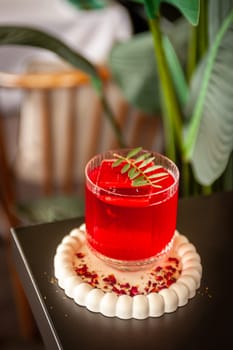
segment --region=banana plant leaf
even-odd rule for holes
[[[223,21],[230,11],[232,10],[233,6],[233,0],[226,0],[222,1],[218,0],[212,0],[208,2],[208,16],[209,22],[208,20],[209,26],[208,24],[209,40],[209,44],[213,44],[214,41],[217,33],[220,28]]]
[[[185,71],[186,66],[187,62],[187,55],[188,47],[190,36],[190,26],[189,24],[184,17],[180,17],[180,18],[173,22],[167,21],[169,20],[163,19],[161,21],[161,30],[164,35],[168,37],[172,45],[181,64]]]
[[[123,94],[128,101],[137,108],[151,114],[156,114],[160,112],[159,87],[156,64],[153,52],[153,42],[150,32],[136,35],[125,43],[122,43],[115,46],[111,52],[109,59],[109,64],[114,80],[120,88]]]
[[[199,19],[200,7],[200,0],[188,0],[190,1],[184,0],[134,0],[137,2],[145,5],[145,8],[147,12],[147,14],[149,18],[153,18],[157,17],[161,3],[165,2],[170,4],[178,8],[180,11],[189,22],[194,25],[197,25]]]
[[[154,51],[153,40],[150,32],[138,34],[126,42],[116,45],[111,52],[108,63],[112,73],[114,80],[120,88],[127,100],[134,106],[140,110],[152,115],[161,114],[160,85],[157,69],[156,60],[154,56]],[[187,45],[188,36],[187,25],[186,21],[183,19],[171,24],[164,23],[162,31],[168,36],[164,40],[164,47],[174,84],[176,89],[180,104],[183,105],[186,101],[188,92],[182,68],[179,62],[184,62],[184,49]],[[175,54],[178,53],[179,57]]]
[[[165,0],[165,2],[169,3],[174,6],[177,7],[187,20],[193,25],[197,25],[199,20],[200,8],[200,0],[188,0],[190,1],[184,0]]]
[[[181,106],[183,106],[187,103],[188,95],[188,84],[181,65],[180,62],[172,45],[168,38],[169,37],[164,37],[163,40],[163,45],[168,64],[173,82],[177,95],[177,97]]]
[[[35,47],[45,49],[52,51],[75,67],[87,73],[92,78],[93,84],[100,93],[102,86],[102,81],[94,65],[93,65],[81,55],[68,46],[63,42],[57,38],[40,30],[32,28],[19,26],[0,26],[0,45],[23,45]]]
[[[190,125],[188,129],[186,141],[186,157],[191,161],[196,179],[203,185],[211,185],[224,171],[226,167],[233,148],[233,87],[232,83],[233,79],[233,71],[232,67],[233,57],[233,9],[224,21],[205,59],[197,70],[190,90],[190,97],[189,104],[194,107],[193,113]]]

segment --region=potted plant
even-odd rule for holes
[[[153,113],[159,108],[163,119],[165,138],[165,148],[168,156],[180,164],[182,171],[182,194],[207,193],[216,189],[232,189],[233,182],[232,175],[233,125],[233,106],[231,102],[233,95],[233,90],[231,85],[233,53],[231,43],[232,39],[233,1],[223,2],[218,0],[202,1],[195,0],[190,2],[168,0],[165,2],[176,6],[184,17],[169,30],[161,24],[160,6],[163,1],[138,1],[144,4],[150,32],[142,35],[135,36],[127,43],[121,44],[113,50],[110,60],[110,64],[115,78],[131,102],[142,108],[148,107]],[[152,56],[154,51],[155,63],[147,58]],[[180,43],[184,46],[179,47],[178,37],[182,37]],[[182,54],[180,58],[177,53],[181,48]],[[187,46],[187,54],[183,54]],[[159,91],[160,97],[155,96]],[[154,87],[157,81],[158,87]]]
[[[233,40],[233,1],[211,0],[207,1],[193,0],[188,2],[181,0],[165,0],[171,5],[176,7],[191,26],[191,34],[188,40],[188,51],[185,64],[185,73],[172,42],[162,29],[161,22],[160,7],[164,0],[134,0],[143,5],[149,28],[151,54],[144,52],[140,49],[142,61],[150,54],[155,59],[151,71],[155,73],[157,78],[152,80],[159,86],[151,85],[151,89],[159,92],[159,106],[162,115],[165,135],[165,150],[167,155],[180,165],[182,180],[182,195],[198,193],[208,193],[213,190],[232,188],[233,113],[233,88],[232,84]],[[112,124],[121,145],[125,145],[120,130],[103,92],[102,82],[94,66],[84,58],[59,40],[45,33],[30,28],[14,27],[0,27],[0,44],[15,44],[36,46],[48,49],[53,51],[73,65],[89,74],[105,108],[107,116]],[[123,59],[128,56],[128,62],[133,66],[134,55],[130,61],[126,46],[133,45],[129,42],[118,48],[114,49],[110,58],[110,63],[115,79],[127,94],[127,85],[124,81],[135,77],[135,71],[127,72],[127,66]],[[143,95],[144,87],[151,83],[151,74],[148,79],[140,75],[142,69],[137,71],[139,83],[138,93]],[[122,64],[115,65],[115,57],[120,57]],[[138,99],[127,96],[131,103],[137,103]],[[143,62],[139,62],[139,66],[143,67]],[[157,92],[153,99],[158,99]],[[122,75],[128,79],[123,80]]]

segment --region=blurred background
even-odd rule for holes
[[[76,187],[68,190],[67,194],[82,192],[84,166],[87,159],[100,150],[117,144],[111,128],[97,110],[99,109],[95,93],[88,82],[80,83],[80,76],[76,77],[76,82],[66,83],[68,79],[72,80],[72,73],[67,75],[71,67],[52,52],[44,49],[14,45],[1,45],[0,50],[0,66],[1,78],[0,101],[1,136],[7,150],[7,161],[10,171],[6,176],[11,186],[12,168],[17,175],[17,181],[14,173],[14,192],[16,185],[17,195],[24,204],[22,213],[24,224],[33,221],[49,221],[59,218],[78,215],[84,209],[77,204],[69,202],[65,213],[61,207],[67,207],[66,197],[57,194],[55,199],[50,197],[50,203],[39,196],[38,184],[43,178],[43,144],[46,137],[40,137],[44,127],[40,123],[40,115],[44,113],[49,114],[53,136],[52,147],[55,155],[54,174],[57,190],[64,175],[64,150],[67,146],[67,141],[72,135],[67,131],[66,118],[72,118],[69,104],[75,103],[75,120],[72,124],[76,131],[76,142],[67,147],[73,148],[73,160],[75,167],[72,175],[76,183]],[[71,2],[62,0],[0,0],[0,26],[15,25],[28,26],[43,30],[61,39],[96,65],[105,66],[112,47],[117,43],[128,40],[134,33],[147,30],[146,21],[140,13],[141,7],[130,2],[110,1],[107,6],[89,10],[85,8],[89,1],[77,2],[77,6]],[[6,210],[0,209],[0,306],[1,314],[0,349],[44,349],[38,330],[22,330],[22,318],[19,314],[16,303],[15,278],[11,276],[12,262],[5,244],[7,244],[9,227],[19,222],[11,215],[6,215]],[[125,101],[108,76],[106,85],[112,104],[117,111],[118,103],[126,111]],[[9,77],[5,73],[15,74],[20,78],[26,73],[37,74],[34,82],[30,88],[24,81],[11,83]],[[60,75],[58,84],[51,74],[40,84],[40,73],[47,74],[54,73]],[[34,198],[40,198],[40,203],[30,212]],[[100,122],[104,131],[100,135],[95,135]],[[136,109],[134,113],[136,118],[143,118]],[[48,79],[48,88],[44,87]],[[35,217],[39,211],[40,217]],[[47,197],[47,190],[43,190]]]
[[[177,99],[164,98],[160,84],[161,76],[154,54],[153,42],[147,17],[143,4],[135,1],[114,0],[0,0],[0,284],[0,308],[1,312],[0,349],[44,349],[43,344],[29,308],[12,260],[9,239],[9,227],[51,221],[84,215],[84,170],[86,162],[94,155],[104,150],[125,146],[130,147],[140,146],[161,153],[165,153],[177,163],[181,171],[180,196],[208,195],[215,191],[227,191],[233,189],[232,124],[233,97],[232,82],[232,61],[233,57],[231,25],[222,39],[203,109],[194,112],[199,100],[198,93],[204,89],[203,84],[208,77],[204,74],[219,28],[233,8],[233,0],[222,2],[218,0],[201,2],[199,24],[188,23],[185,11],[162,1],[160,8],[159,26],[166,39],[162,39],[167,60],[176,94]],[[196,113],[200,123],[197,129],[191,128],[197,133],[190,162],[186,162],[181,139],[187,132],[187,125]],[[174,102],[181,117],[176,120]],[[104,93],[100,94],[100,82]],[[224,65],[224,71],[219,70]],[[218,60],[222,66],[218,67]]]

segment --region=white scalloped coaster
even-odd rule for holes
[[[84,224],[77,228],[73,229],[62,241],[58,246],[54,260],[55,277],[57,278],[59,286],[63,289],[66,295],[71,298],[80,306],[85,306],[89,311],[101,313],[106,316],[127,319],[133,318],[138,319],[144,319],[150,317],[158,317],[166,313],[174,312],[178,307],[183,306],[187,303],[189,299],[194,297],[200,285],[202,271],[201,260],[194,245],[189,242],[187,238],[176,231],[174,239],[173,247],[165,258],[146,270],[133,272],[125,272],[113,269],[95,256],[88,248],[86,244],[85,226]]]

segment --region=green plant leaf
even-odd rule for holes
[[[132,167],[128,173],[128,175],[131,180],[137,177],[137,176],[141,173],[136,170],[138,169],[133,168]]]
[[[166,2],[171,4],[178,8],[180,11],[185,17],[192,25],[197,25],[198,23],[200,11],[200,0],[165,0],[162,2]]]
[[[147,15],[149,18],[153,18],[157,17],[159,12],[160,4],[163,0],[136,0],[134,1],[143,4],[144,4]]]
[[[99,92],[102,90],[102,81],[94,65],[91,64],[88,60],[65,44],[60,40],[54,36],[48,34],[43,31],[28,27],[16,26],[0,26],[0,45],[19,45],[35,47],[49,50],[53,52],[68,62],[75,67],[83,71],[92,77],[93,84]]]
[[[151,35],[149,32],[135,35],[130,39],[123,43],[116,45],[112,50],[109,57],[108,62],[114,81],[117,83],[127,101],[136,108],[152,115],[160,114],[159,82],[158,77],[156,63],[154,55],[153,42]]]
[[[163,39],[163,44],[164,50],[168,64],[171,74],[172,78],[180,105],[183,106],[187,103],[188,95],[189,89],[188,91],[188,86],[184,73],[183,69],[177,56],[172,44],[169,39],[168,37],[164,36]]]
[[[136,163],[140,162],[145,159],[149,157],[150,155],[150,153],[146,153],[142,154],[136,158],[134,162]]]
[[[147,180],[139,179],[135,179],[132,184],[134,185],[132,186],[143,186],[148,185],[148,184]]]
[[[196,101],[193,112],[192,119],[187,131],[185,147],[185,157],[191,161],[196,179],[203,185],[211,185],[223,172],[228,162],[233,146],[233,83],[233,72],[232,68],[233,56],[233,9],[224,21],[206,58],[202,63],[196,73],[190,92],[190,104],[193,105],[193,101]]]
[[[209,20],[208,22],[209,42],[211,46],[214,42],[216,36],[225,18],[233,8],[233,0],[223,0],[225,1],[217,0],[212,0],[208,2],[208,18]]]
[[[130,164],[125,164],[121,170],[121,174],[122,174],[126,173],[129,169],[130,168]]]
[[[198,23],[200,8],[200,0],[134,0],[137,2],[144,4],[148,17],[154,19],[157,15],[158,17],[159,10],[161,3],[165,2],[170,4],[178,8],[180,11],[186,18],[191,24],[195,25]]]
[[[164,19],[160,23],[161,27],[161,31],[165,37],[166,36],[167,36],[169,40],[182,67],[182,68],[186,68],[187,60],[187,53],[190,37],[190,26],[189,24],[184,17],[181,17],[176,20],[177,21],[171,22]]]
[[[156,158],[154,157],[150,157],[148,158],[141,163],[138,167],[141,168],[145,167],[152,162],[154,162],[152,161]]]
[[[136,108],[152,115],[161,115],[161,105],[160,82],[158,77],[157,64],[154,55],[153,39],[150,32],[137,34],[125,42],[117,45],[113,48],[109,57],[108,64],[114,79],[126,99]],[[173,48],[173,56],[169,58],[169,65],[170,71],[176,60],[176,67],[179,61],[185,67],[186,52],[188,39],[188,23],[183,17],[174,23],[161,23],[162,27],[161,30],[169,39]],[[180,97],[181,105],[187,97],[186,85],[184,77],[181,77],[182,71],[182,67],[180,67],[180,72],[175,74],[174,69],[171,71],[174,84],[176,88],[181,90],[176,93]],[[167,50],[167,58],[171,53],[171,48]],[[177,74],[179,75],[179,81],[177,84]]]
[[[138,165],[137,159],[141,156],[135,159],[133,157],[139,153],[142,149],[141,146],[133,149],[125,156],[114,153],[114,156],[117,160],[113,162],[112,167],[115,167],[119,165],[124,161],[127,162],[121,170],[121,174],[127,173],[128,178],[132,181],[132,186],[137,186],[150,185],[156,187],[162,187],[154,184],[164,179],[167,175],[167,173],[163,172],[158,173],[154,174],[149,174],[147,173],[162,167],[159,165],[149,165],[154,161],[155,157],[151,155],[149,152],[145,152],[146,159],[142,161],[142,163]],[[152,181],[153,178],[157,178],[158,180]],[[148,164],[148,166],[145,170],[145,168]]]
[[[112,167],[116,167],[120,165],[120,164],[125,160],[120,158],[116,160],[115,160],[112,165]]]
[[[159,165],[154,165],[152,166],[151,166],[145,169],[144,172],[145,173],[151,172],[160,168],[162,167]]]
[[[165,172],[161,172],[161,173],[151,175],[150,178],[151,179],[158,178],[164,176],[168,177],[167,176],[169,175]]]
[[[127,158],[131,158],[135,156],[137,154],[142,150],[142,147],[138,147],[136,148],[135,148],[130,151],[129,152],[126,157]]]

